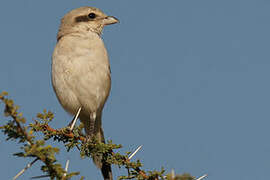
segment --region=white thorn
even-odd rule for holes
[[[140,146],[129,156],[128,160],[129,160],[141,149],[142,145]]]
[[[78,117],[80,113],[81,109],[81,107],[80,107],[77,112],[73,120],[72,121],[72,125],[71,123],[70,130],[72,131],[73,130],[77,120],[78,120]]]
[[[68,171],[69,163],[70,160],[68,160],[66,161],[65,170],[64,177],[65,177]]]
[[[172,179],[176,178],[175,177],[175,172],[173,168],[171,172]]]
[[[201,180],[209,175],[206,174],[202,176],[195,180]]]
[[[36,159],[31,162],[32,163],[27,164],[27,166],[18,173],[13,179],[14,180],[15,180],[21,175],[29,168],[39,159],[37,157]]]

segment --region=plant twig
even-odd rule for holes
[[[39,179],[43,178],[50,177],[50,175],[43,175],[39,176],[31,177],[31,179]]]
[[[71,131],[67,133],[60,132],[59,130],[52,128],[47,124],[42,124],[44,125],[41,125],[46,131],[54,133],[58,133],[65,136],[70,138],[74,138],[75,136]],[[83,142],[87,141],[86,140],[86,138],[82,136],[79,136],[78,139],[79,140]]]
[[[15,176],[14,176],[13,180],[15,180],[20,176],[28,169],[39,159],[37,158],[35,159],[31,162],[32,163],[27,164],[27,166],[23,169]]]

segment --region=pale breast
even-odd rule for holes
[[[76,102],[76,106],[81,106],[88,111],[95,111],[102,108],[109,94],[111,84],[110,75],[109,62],[106,50],[102,41],[99,37],[92,37],[88,39],[72,36],[68,37],[64,37],[60,40],[56,46],[53,57],[52,72],[52,78],[55,90],[58,97],[60,101],[64,101],[63,106],[70,106],[66,104],[68,104],[71,99]],[[69,110],[75,108],[77,111],[77,107],[65,107]],[[68,99],[67,96],[71,96]]]

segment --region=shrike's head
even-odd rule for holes
[[[98,8],[90,7],[80,7],[69,12],[62,18],[61,23],[57,37],[58,40],[62,37],[68,34],[73,33],[83,33],[91,31],[100,35],[102,31],[104,26],[107,25],[114,24],[119,22],[118,19],[112,16],[108,16],[99,9]]]

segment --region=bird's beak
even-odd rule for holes
[[[112,16],[108,16],[104,18],[103,23],[104,25],[108,25],[117,23],[120,21],[118,19]]]

